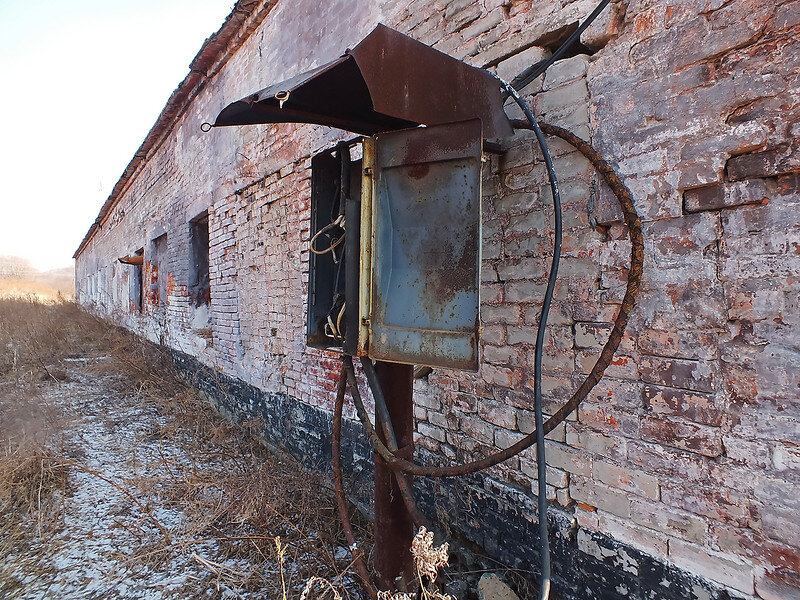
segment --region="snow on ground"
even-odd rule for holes
[[[59,407],[62,414],[54,453],[70,462],[67,489],[53,492],[60,506],[56,522],[38,520],[34,516],[20,524],[27,534],[5,555],[0,543],[0,597],[4,600],[111,598],[149,600],[179,598],[281,598],[280,569],[272,538],[280,529],[262,533],[235,523],[237,535],[259,537],[250,552],[232,552],[216,538],[226,536],[226,523],[197,522],[203,506],[214,508],[224,493],[212,483],[203,485],[191,499],[182,500],[181,490],[192,490],[190,478],[237,469],[239,458],[209,446],[207,452],[196,453],[196,447],[180,442],[192,432],[169,436],[161,435],[171,419],[160,406],[126,389],[120,375],[92,368],[108,358],[62,360],[69,380],[48,386],[42,393],[44,400]],[[287,556],[283,568],[289,599],[298,599],[306,576],[325,562],[312,544],[302,548],[299,541]],[[330,544],[329,572],[318,573],[329,577],[347,569],[347,555],[343,548]],[[346,596],[358,596],[349,572],[338,582],[347,588]],[[318,531],[301,531],[300,537],[311,542],[320,538]],[[207,504],[197,505],[198,496]],[[169,542],[160,528],[169,533]]]

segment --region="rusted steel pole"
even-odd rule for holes
[[[402,577],[406,581],[414,581],[414,569],[410,548],[414,533],[414,524],[391,470],[376,451],[374,455],[375,467],[375,565],[382,589],[393,589],[396,577]],[[392,422],[400,454],[407,459],[413,459],[413,366],[378,361],[375,366],[376,371]],[[378,436],[386,443],[383,431],[379,431]],[[409,482],[413,490],[413,480],[409,477]]]

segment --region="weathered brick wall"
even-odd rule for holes
[[[641,298],[617,356],[605,378],[576,413],[549,436],[548,497],[557,509],[558,532],[577,527],[577,551],[611,565],[609,573],[595,574],[602,597],[703,597],[712,587],[619,587],[610,571],[649,570],[628,550],[703,577],[739,597],[790,598],[800,596],[800,493],[799,309],[800,109],[800,7],[796,1],[754,0],[634,0],[614,3],[583,36],[584,53],[559,61],[524,91],[543,120],[566,127],[592,142],[614,165],[630,189],[644,223],[646,262]],[[337,357],[304,346],[311,155],[346,134],[315,126],[258,126],[200,131],[226,104],[270,83],[330,60],[362,38],[379,21],[474,65],[491,68],[508,80],[549,53],[568,27],[589,13],[595,1],[303,1],[279,4],[198,96],[129,184],[109,218],[77,259],[78,300],[152,339],[160,339],[223,374],[296,403],[298,417],[331,410]],[[531,381],[535,327],[546,279],[552,236],[549,188],[533,137],[518,133],[501,156],[492,155],[484,178],[483,359],[478,374],[439,370],[415,384],[419,445],[427,458],[465,460],[512,443],[533,428]],[[575,390],[598,356],[624,291],[629,245],[613,196],[581,156],[556,139],[551,143],[564,197],[564,256],[548,333],[543,383],[547,411],[553,411]],[[458,487],[442,486],[444,495],[473,494],[494,518],[470,515],[462,502],[461,522],[480,520],[482,532],[468,535],[512,561],[508,531],[531,537],[536,517],[505,505],[513,497],[527,506],[536,487],[535,455],[529,451]],[[206,209],[209,213],[211,281],[210,332],[189,301],[189,221]],[[115,261],[142,247],[149,262],[152,240],[167,232],[168,248],[157,274],[166,280],[167,299],[160,306],[146,301],[141,315],[129,301],[133,268]],[[154,270],[146,268],[146,291]]]

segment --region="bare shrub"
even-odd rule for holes
[[[56,489],[64,491],[66,484],[66,466],[50,461],[50,451],[33,441],[26,442],[12,447],[6,446],[0,456],[0,515],[34,516],[40,525],[54,509],[51,492]]]

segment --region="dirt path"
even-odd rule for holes
[[[182,552],[154,569],[149,567],[144,552],[164,550],[164,539],[158,528],[125,493],[104,479],[80,468],[71,468],[69,480],[69,491],[63,502],[58,529],[53,535],[50,524],[42,525],[42,536],[36,536],[28,549],[5,560],[6,582],[0,589],[7,598],[85,598],[89,597],[148,598],[185,597],[200,592],[200,582],[208,583],[209,575]],[[163,420],[152,408],[114,392],[108,377],[88,377],[77,364],[69,373],[72,382],[48,389],[45,399],[61,407],[66,425],[60,440],[65,457],[123,486],[149,475],[153,447],[146,441],[149,434],[157,430]],[[174,529],[186,518],[179,507],[159,508],[153,514],[162,526]],[[179,449],[157,441],[158,451],[173,455],[179,454]],[[222,597],[236,595],[222,582]],[[199,551],[215,557],[217,548],[208,547]]]
[[[235,429],[217,418],[198,414],[212,411],[190,392],[181,389],[171,398],[133,387],[113,357],[89,355],[60,359],[36,390],[37,410],[23,410],[15,440],[30,434],[45,439],[41,471],[61,464],[65,470],[62,480],[39,482],[30,507],[0,514],[0,596],[3,600],[103,598],[299,598],[307,578],[316,574],[334,580],[345,596],[358,597],[357,587],[348,571],[347,551],[338,544],[338,528],[331,498],[319,482],[290,463],[269,455],[249,438],[247,430]],[[10,383],[0,387],[0,414],[9,424],[15,396]]]

